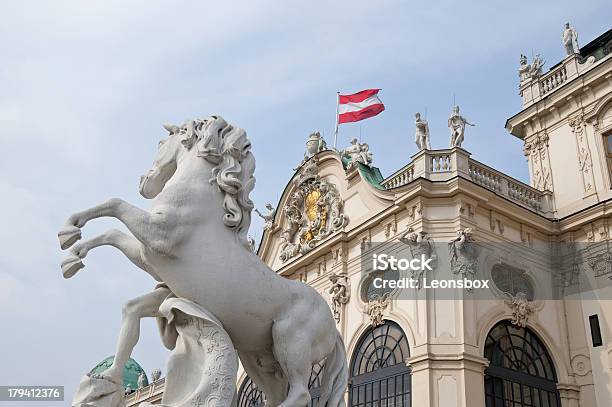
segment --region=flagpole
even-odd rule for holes
[[[340,92],[337,92],[337,101],[336,118],[336,122],[334,136],[334,149],[337,149],[337,139],[339,123],[338,124],[339,118],[339,100]]]

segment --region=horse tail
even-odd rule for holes
[[[318,407],[345,407],[344,394],[348,384],[348,367],[346,353],[341,337],[337,335],[333,351],[327,357],[324,367],[323,374],[321,381],[321,390],[318,405]]]

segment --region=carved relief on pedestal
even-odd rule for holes
[[[584,195],[589,195],[594,192],[595,188],[593,171],[592,158],[591,152],[586,137],[586,123],[582,114],[570,118],[568,122],[576,138],[579,169],[583,185]]]
[[[384,310],[387,308],[390,302],[387,293],[381,297],[375,297],[368,300],[367,307],[367,312],[369,316],[372,326],[375,327],[384,324],[383,315]]]
[[[311,161],[303,167],[294,181],[295,189],[283,210],[286,220],[281,236],[282,243],[280,257],[283,262],[299,254],[305,254],[314,248],[318,242],[329,236],[333,232],[339,230],[348,223],[348,218],[344,215],[343,202],[335,186],[326,180],[320,178],[317,173],[316,161]]]
[[[532,173],[532,186],[537,189],[553,191],[553,186],[549,153],[548,148],[548,144],[549,138],[548,134],[544,133],[540,135],[536,135],[531,141],[525,143],[524,153],[528,160]]]

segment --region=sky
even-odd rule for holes
[[[386,177],[407,163],[416,150],[414,142],[414,112],[421,111],[429,122],[433,148],[446,148],[449,139],[446,124],[454,99],[467,119],[478,126],[468,128],[464,145],[474,158],[528,183],[527,165],[520,142],[504,130],[505,120],[520,110],[517,69],[520,54],[542,54],[549,68],[565,56],[560,36],[568,19],[578,31],[581,45],[611,28],[610,1],[535,1],[521,8],[513,2],[363,1],[340,2],[250,1],[104,1],[0,1],[0,214],[0,314],[3,320],[0,329],[0,385],[64,385],[69,401],[82,375],[114,351],[123,303],[150,290],[155,283],[113,248],[99,248],[89,253],[85,268],[71,280],[62,279],[59,263],[65,254],[60,251],[56,233],[70,214],[117,196],[144,208],[148,202],[138,194],[139,177],[150,168],[159,140],[167,135],[161,125],[216,114],[247,130],[257,162],[257,183],[252,198],[260,209],[268,202],[275,204],[301,158],[308,133],[319,130],[332,145],[337,91],[348,93],[377,87],[387,110],[373,119],[340,126],[338,147],[345,147],[351,138],[360,136],[374,154],[374,163]],[[153,321],[145,321],[134,357],[148,373],[155,368],[165,369],[166,352],[162,347]],[[120,225],[110,218],[91,221],[84,230],[84,239]],[[262,221],[255,218],[250,233],[260,240]]]

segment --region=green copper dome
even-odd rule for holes
[[[138,389],[138,378],[140,374],[144,371],[140,365],[134,360],[131,357],[125,364],[123,373],[124,379],[123,385],[126,389],[129,383],[131,389],[134,390]],[[109,356],[93,368],[90,372],[90,374],[101,374],[111,366],[114,360],[114,356]],[[148,385],[148,379],[145,373],[145,386]]]

